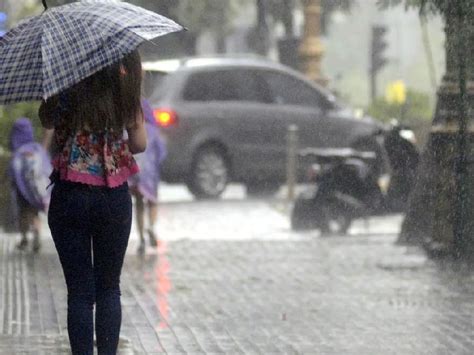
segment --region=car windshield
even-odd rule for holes
[[[144,76],[143,89],[143,93],[146,98],[152,101],[155,101],[161,99],[164,93],[163,86],[164,79],[169,74],[165,72],[155,71],[146,71]]]

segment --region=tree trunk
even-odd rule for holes
[[[468,246],[474,247],[474,224],[469,221],[474,221],[474,198],[474,166],[468,166],[463,179],[459,179],[460,170],[459,157],[460,122],[462,122],[460,113],[461,97],[459,69],[461,60],[465,60],[467,91],[465,99],[467,124],[467,138],[465,150],[469,161],[473,161],[474,131],[472,121],[474,110],[474,29],[472,15],[462,18],[455,10],[456,2],[449,2],[452,7],[445,14],[446,52],[446,72],[438,92],[438,99],[431,134],[422,156],[417,182],[409,202],[409,207],[403,224],[399,241],[410,244],[422,244],[431,254],[459,254],[459,245],[455,242],[461,235]],[[460,187],[465,188],[466,196],[460,201],[458,192]],[[458,52],[461,44],[464,55]],[[459,185],[461,180],[465,180],[464,186]],[[461,34],[465,40],[460,39]]]

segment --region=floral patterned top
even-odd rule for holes
[[[53,166],[56,173],[59,174],[59,179],[68,181],[81,183],[96,186],[104,186],[112,188],[119,186],[126,182],[129,177],[139,172],[138,166],[129,149],[128,142],[124,136],[124,132],[116,133],[111,130],[107,130],[97,134],[83,130],[72,133],[63,125],[59,125],[55,127],[55,139],[58,150],[53,159]]]

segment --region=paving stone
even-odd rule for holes
[[[419,250],[395,245],[396,234],[364,233],[363,225],[356,226],[348,236],[322,238],[316,233],[294,234],[289,230],[287,218],[262,201],[226,201],[162,205],[159,210],[172,218],[161,226],[162,241],[158,250],[149,250],[143,259],[136,255],[136,238],[132,237],[122,277],[123,320],[121,354],[372,354],[422,355],[427,354],[474,354],[474,278],[471,273],[429,261]],[[51,241],[46,239],[41,254],[19,253],[14,250],[14,237],[0,234],[0,354],[54,354],[68,353],[66,321],[66,292],[61,269]],[[252,224],[261,221],[260,225],[252,231]],[[377,220],[378,231],[384,220]]]

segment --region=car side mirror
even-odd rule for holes
[[[325,113],[332,111],[335,107],[334,104],[328,101],[324,101],[326,102],[322,102],[322,104],[320,106],[322,112]]]

